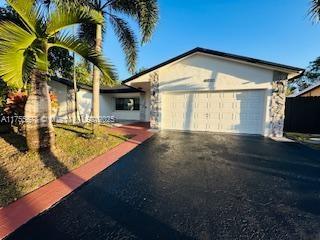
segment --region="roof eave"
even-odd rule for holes
[[[135,75],[130,77],[122,82],[122,83],[126,83],[138,78],[146,74],[154,71],[160,68],[169,64],[180,60],[186,57],[196,53],[202,53],[224,58],[233,59],[242,62],[263,66],[288,73],[295,73],[299,74],[304,71],[306,69],[291,66],[262,60],[243,56],[232,54],[217,51],[208,49],[200,48],[199,47],[191,50],[175,57],[161,63],[150,68]]]
[[[100,93],[135,93],[144,92],[144,91],[121,83],[121,85],[128,87],[126,88],[128,89],[123,88],[119,89],[108,89],[100,88]],[[54,81],[58,82],[65,85],[69,87],[73,87],[73,83],[71,80],[63,78],[60,78],[56,76],[51,76],[50,78]],[[78,90],[82,89],[86,90],[91,91],[93,90],[92,86],[87,85],[85,84],[77,83],[77,86]]]

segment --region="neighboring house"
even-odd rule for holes
[[[291,95],[287,97],[320,97],[320,80],[319,82],[299,92]]]
[[[118,119],[150,121],[151,127],[157,129],[167,129],[197,131],[205,131],[235,133],[256,134],[267,136],[283,136],[283,129],[285,102],[285,95],[288,80],[293,79],[301,75],[304,69],[231,54],[201,48],[197,48],[144,71],[122,82],[123,87],[112,89],[101,90],[101,115],[107,115],[114,114]],[[79,95],[87,99],[87,113],[91,108],[91,94],[90,90],[81,89]]]

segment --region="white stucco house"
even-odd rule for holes
[[[149,122],[152,128],[159,129],[220,132],[232,133],[255,134],[266,136],[275,136],[279,137],[283,135],[283,129],[285,101],[287,82],[298,77],[303,73],[304,69],[242,56],[200,48],[196,48],[144,71],[123,81],[121,87],[111,88],[102,88],[100,97],[101,115],[106,116],[112,115],[121,120],[131,120]],[[58,79],[50,82],[52,89],[57,93],[60,104],[58,115],[62,117],[67,115],[68,90],[71,85],[70,81]],[[81,114],[91,114],[91,87],[79,85],[78,99],[80,103],[79,110]]]

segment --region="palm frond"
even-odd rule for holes
[[[103,15],[98,12],[89,8],[90,7],[78,6],[61,7],[63,6],[59,7],[53,12],[49,18],[47,29],[47,32],[50,36],[54,34],[67,27],[77,24],[85,22],[85,23],[102,24],[104,20]]]
[[[314,21],[319,22],[320,20],[320,0],[311,0],[311,7],[309,11],[309,14]]]
[[[152,35],[159,18],[159,9],[158,5],[157,0],[112,0],[107,2],[113,10],[126,14],[133,17],[137,20],[142,33],[142,43],[145,43],[149,41]]]
[[[96,26],[95,24],[87,23],[82,23],[79,28],[78,32],[79,38],[88,43],[89,45],[94,46],[96,41],[95,42],[96,34]],[[103,26],[104,28],[106,27],[104,26]]]
[[[19,16],[26,25],[26,27],[27,27],[34,32],[36,32],[38,27],[39,27],[39,21],[41,21],[41,12],[40,8],[36,8],[35,5],[35,0],[27,0],[29,1],[21,0],[7,0],[7,2],[14,10]]]
[[[150,41],[152,35],[159,18],[159,8],[156,0],[142,0],[140,4],[146,8],[141,7],[140,17],[138,19],[140,27],[141,28],[143,37],[142,38],[142,43],[146,43],[146,42]]]
[[[120,18],[113,15],[110,15],[110,21],[118,38],[125,53],[128,69],[132,74],[136,70],[137,54],[137,42],[136,37],[133,31],[129,26],[127,22]]]
[[[24,66],[31,66],[34,61],[29,55],[27,50],[32,44],[36,38],[36,35],[25,30],[19,26],[14,23],[9,21],[0,22],[0,75],[7,84],[11,86],[18,87],[23,87],[24,70]]]
[[[17,14],[11,7],[7,6],[5,7],[0,7],[0,21],[10,21],[15,23],[18,24],[18,25],[22,23],[21,20]]]
[[[107,81],[112,86],[117,79],[117,75],[113,66],[104,59],[101,55],[96,52],[94,48],[90,47],[89,45],[78,39],[74,36],[66,34],[65,35],[56,37],[53,42],[49,44],[49,47],[60,47],[76,53],[86,60],[87,60],[97,67],[102,72],[103,76]]]

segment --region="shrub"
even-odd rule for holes
[[[27,99],[27,93],[20,90],[18,91],[13,91],[9,93],[7,98],[4,110],[5,114],[9,116],[23,116],[24,114],[24,110]]]
[[[49,95],[50,94],[51,105],[52,109],[57,109],[59,105],[57,96],[56,96],[54,92],[50,91]]]
[[[4,105],[3,113],[5,116],[14,117],[23,117],[24,115],[24,111],[28,96],[27,92],[25,91],[20,90],[16,91],[11,91],[8,93],[6,101]],[[22,118],[7,118],[9,119],[7,123],[8,124],[9,123],[14,126],[17,126],[20,133],[23,133],[24,131],[23,127],[24,125]],[[50,92],[50,96],[51,104],[52,108],[57,108],[58,106],[58,100],[56,95],[52,92]]]
[[[5,106],[8,92],[8,88],[5,82],[4,83],[0,77],[0,114],[2,114]]]

